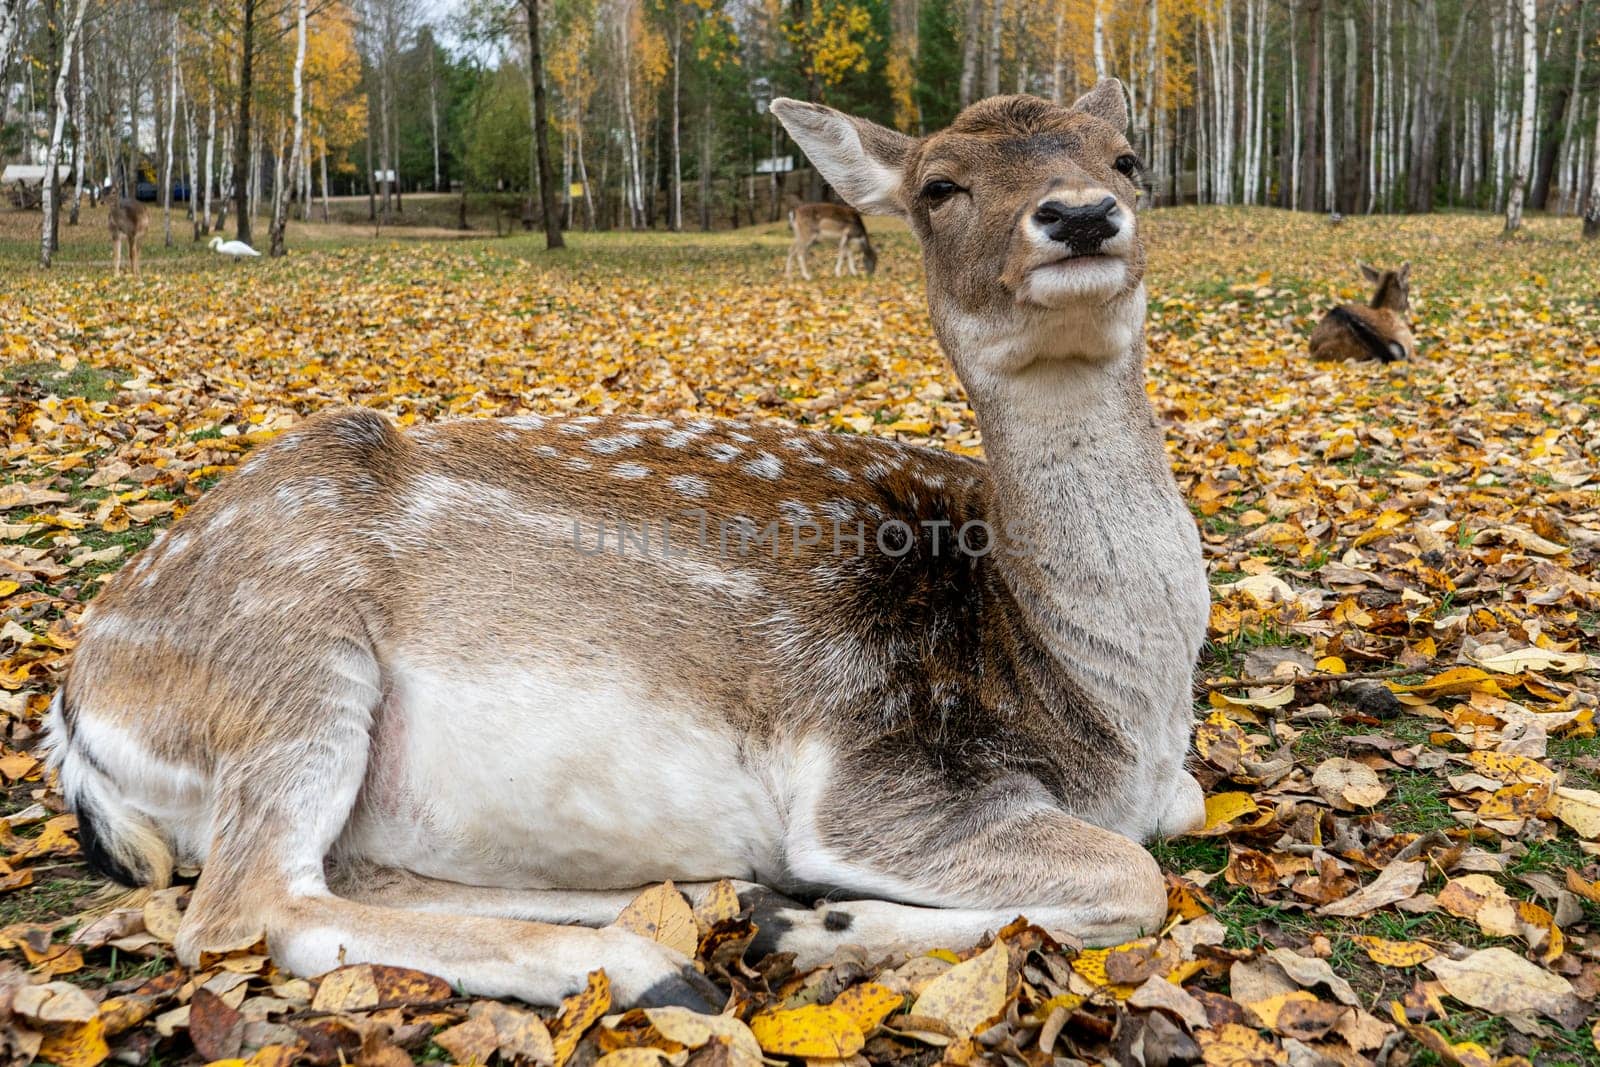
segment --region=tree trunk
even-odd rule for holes
[[[1331,35],[1329,31],[1327,9],[1324,8],[1321,28],[1323,75],[1322,147],[1323,155],[1323,208],[1329,211],[1334,207],[1336,195],[1335,161],[1333,147],[1333,96]]]
[[[0,77],[4,76],[10,60],[12,49],[18,39],[22,16],[26,7],[26,0],[0,0]]]
[[[586,229],[592,232],[596,227],[596,215],[593,197],[587,173],[583,135],[583,124],[581,115],[575,118],[576,135],[575,152],[579,181],[583,187],[583,198],[585,209]]]
[[[441,191],[441,161],[436,83],[434,46],[431,37],[428,42],[429,80],[429,100],[432,136],[433,162],[433,189],[436,193]]]
[[[392,219],[392,172],[396,170],[392,161],[391,127],[388,118],[391,104],[389,88],[390,68],[393,58],[386,43],[378,71],[379,87],[379,108],[378,121],[380,138],[379,143],[379,181],[381,196],[381,225],[388,225]]]
[[[1522,104],[1517,145],[1516,167],[1507,206],[1504,234],[1513,234],[1521,225],[1525,194],[1533,160],[1533,140],[1537,102],[1537,58],[1535,31],[1536,0],[1521,0],[1523,55]]]
[[[977,85],[977,71],[982,23],[983,0],[968,0],[968,4],[964,30],[962,61],[959,89],[959,104],[964,108],[972,103]]]
[[[180,82],[179,87],[183,105],[185,136],[185,148],[188,215],[191,221],[191,243],[198,242],[201,232],[202,218],[197,197],[198,158],[197,129],[195,118],[195,103],[187,91],[180,66],[179,74]]]
[[[41,266],[50,268],[56,244],[60,184],[58,171],[68,102],[68,82],[76,43],[83,23],[88,0],[77,0],[66,33],[62,39],[59,64],[56,74],[52,104],[51,138],[46,161],[46,176],[42,184],[43,204],[43,217],[41,231],[40,258]]]
[[[1000,68],[1003,25],[1003,0],[993,0],[990,12],[989,37],[985,62],[985,96],[994,96],[1000,93]]]
[[[538,162],[539,192],[547,249],[556,249],[565,247],[555,206],[555,192],[548,140],[548,125],[540,35],[540,0],[523,0],[527,16],[531,74],[533,82],[533,132]]]
[[[1359,40],[1354,15],[1347,10],[1342,20],[1345,49],[1341,105],[1342,116],[1340,146],[1341,178],[1336,207],[1340,212],[1353,214],[1358,210],[1363,170],[1360,159],[1360,137],[1357,100],[1359,76]]]
[[[1066,5],[1064,0],[1055,0],[1056,14],[1052,47],[1051,99],[1057,106],[1064,103],[1063,80],[1065,63],[1064,38]]]
[[[304,97],[304,72],[307,38],[307,0],[296,0],[296,51],[293,72],[293,135],[288,166],[274,187],[274,207],[269,252],[272,257],[280,257],[286,254],[285,241],[289,195],[300,167],[304,129],[303,111]]]
[[[1582,235],[1585,240],[1593,240],[1600,236],[1600,102],[1597,101],[1595,131],[1591,146],[1591,158],[1587,196],[1587,202],[1584,208]]]
[[[1095,70],[1097,79],[1104,79],[1107,75],[1107,67],[1104,40],[1104,23],[1103,0],[1093,0],[1092,45]]]
[[[232,166],[236,237],[241,243],[250,244],[252,239],[249,197],[249,174],[251,139],[251,109],[253,93],[253,71],[255,19],[257,0],[243,0],[242,14],[238,100],[233,147]]]
[[[171,21],[169,84],[169,110],[164,152],[162,179],[162,191],[164,234],[164,246],[170,248],[172,244],[171,206],[175,142],[177,134],[177,111],[179,28],[178,13],[173,11]]]
[[[1299,180],[1299,210],[1316,211],[1318,206],[1318,173],[1321,168],[1321,161],[1318,157],[1319,137],[1318,123],[1321,109],[1320,94],[1322,78],[1322,0],[1307,0],[1306,11],[1309,39],[1307,73],[1307,95],[1302,120],[1304,126],[1302,168]]]
[[[681,6],[677,0],[673,0],[672,50],[671,183],[672,206],[668,227],[676,233],[683,229],[682,212],[681,110],[681,56],[682,28],[680,24]]]
[[[85,48],[80,47],[74,70],[74,91],[72,103],[74,138],[73,156],[74,188],[69,215],[68,225],[75,226],[79,223],[81,201],[84,185],[85,156],[89,140],[86,136],[84,86]],[[4,62],[0,59],[0,80],[4,79]]]

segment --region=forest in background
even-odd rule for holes
[[[1585,235],[1600,232],[1600,8],[1588,0],[1030,0],[465,0],[441,10],[414,0],[0,0],[0,160],[65,167],[60,189],[43,188],[42,260],[48,261],[54,229],[107,181],[119,196],[143,193],[163,208],[165,240],[230,229],[246,242],[264,219],[274,251],[281,251],[285,218],[329,213],[328,196],[365,196],[363,216],[387,225],[404,221],[407,192],[457,192],[464,227],[469,197],[499,196],[505,212],[559,245],[561,229],[717,228],[778,219],[785,203],[827,195],[766,109],[776,95],[818,100],[914,134],[939,129],[972,99],[1016,91],[1068,102],[1105,74],[1125,81],[1149,203],[1268,204],[1344,214],[1464,208],[1504,212],[1513,230],[1525,209],[1585,215]],[[25,207],[26,188],[6,188]]]

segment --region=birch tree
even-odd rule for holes
[[[280,257],[286,254],[285,241],[289,196],[294,183],[291,176],[299,173],[303,148],[304,132],[304,76],[307,36],[307,0],[296,0],[296,48],[293,72],[293,129],[289,165],[281,170],[274,184],[274,208],[270,234],[269,254],[273,257]]]
[[[26,8],[26,0],[0,0],[0,76],[4,76],[10,61],[11,53],[19,34],[22,16]]]
[[[1587,241],[1600,237],[1600,106],[1596,106],[1596,116],[1595,131],[1591,146],[1592,158],[1590,165],[1590,178],[1586,205],[1584,209],[1582,235]]]
[[[56,241],[56,229],[59,210],[58,200],[59,186],[58,169],[68,108],[68,86],[76,45],[82,26],[89,0],[76,0],[66,32],[63,37],[54,88],[54,114],[46,163],[46,176],[42,183],[43,211],[40,248],[40,262],[42,267],[50,268]]]
[[[1521,225],[1523,208],[1533,157],[1533,146],[1537,99],[1537,73],[1538,57],[1535,38],[1536,0],[1521,0],[1522,46],[1522,98],[1515,169],[1506,211],[1505,235],[1513,234]]]

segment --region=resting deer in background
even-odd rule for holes
[[[893,441],[734,421],[591,416],[454,421],[402,432],[375,411],[321,413],[258,452],[121,572],[94,603],[49,721],[53,761],[90,861],[119,882],[162,885],[178,865],[204,866],[176,939],[181,960],[264,933],[277,964],[302,976],[365,960],[440,974],[469,992],[551,1005],[603,965],[620,1003],[701,1003],[715,992],[681,955],[608,924],[642,884],[673,878],[695,899],[719,878],[735,879],[762,932],[755,949],[793,952],[809,967],[851,942],[873,953],[971,943],[1019,915],[1097,945],[1156,931],[1167,912],[1162,873],[1140,842],[1202,823],[1202,790],[1183,766],[1192,730],[1191,671],[1207,625],[1208,591],[1195,525],[1176,487],[1144,384],[1145,265],[1123,89],[1107,79],[1069,108],[1018,95],[972,105],[946,130],[917,140],[821,106],[779,99],[771,107],[826,179],[860,211],[905,217],[922,245],[932,323],[978,414],[988,462]]]
[[[1384,363],[1414,357],[1414,339],[1408,324],[1410,265],[1408,261],[1397,271],[1380,271],[1366,264],[1358,264],[1363,277],[1376,288],[1368,305],[1346,304],[1328,311],[1314,330],[1310,340],[1310,353],[1316,360],[1378,360]]]
[[[111,204],[108,215],[109,228],[114,250],[114,274],[120,274],[123,242],[127,242],[131,265],[135,277],[140,276],[139,242],[149,225],[148,212],[143,204],[134,199],[120,199]]]
[[[809,248],[818,241],[837,243],[838,251],[835,266],[835,276],[842,276],[846,263],[852,276],[856,275],[855,254],[858,246],[862,253],[865,270],[868,275],[875,273],[877,256],[860,213],[852,207],[827,203],[800,204],[789,212],[788,217],[794,237],[786,262],[785,277],[791,276],[793,265],[798,261],[803,278],[811,280],[806,258]]]

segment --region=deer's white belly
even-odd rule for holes
[[[484,886],[618,889],[670,878],[684,880],[751,876],[780,853],[781,816],[760,776],[759,754],[746,754],[737,728],[711,711],[672,704],[625,678],[543,672],[474,677],[404,666],[393,673],[392,695],[376,722],[362,802],[340,844],[343,853],[430,876]]]

